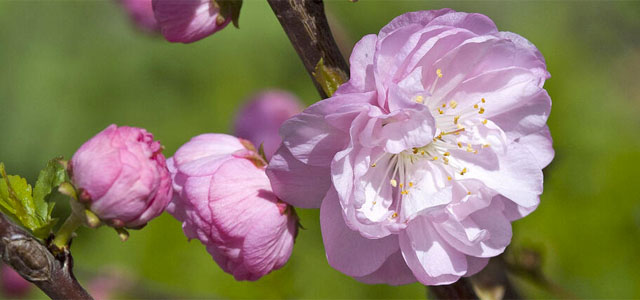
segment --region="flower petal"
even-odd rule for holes
[[[335,190],[330,190],[326,197],[323,201],[320,213],[320,217],[323,240],[329,264],[338,270],[350,276],[361,277],[372,273],[381,267],[388,257],[394,253],[399,249],[397,236],[393,235],[379,239],[368,239],[363,237],[356,231],[352,230],[345,225],[342,209]]]

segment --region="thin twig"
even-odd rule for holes
[[[342,55],[333,37],[325,14],[323,0],[267,0],[286,33],[312,79],[316,87],[322,98],[326,98],[328,96],[314,77],[313,73],[321,58],[325,67],[340,70],[345,74],[349,74],[348,64]]]
[[[30,234],[26,231],[8,220],[6,216],[0,213],[0,251],[3,261],[14,268],[22,277],[38,286],[43,292],[53,299],[93,299],[83,288],[72,274],[73,260],[70,253],[67,250],[56,257],[42,244]]]

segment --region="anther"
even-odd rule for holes
[[[458,124],[458,121],[460,117],[459,115],[457,116],[455,116],[453,122],[454,124]]]
[[[478,104],[474,104],[473,108],[476,109],[478,109],[479,105],[478,107]]]
[[[437,69],[436,72],[437,76],[440,78],[444,77],[443,76],[442,71],[441,73],[441,69]]]
[[[465,175],[463,174],[467,173],[467,168],[464,168],[460,173],[460,175]]]
[[[419,95],[415,97],[415,102],[422,104],[424,99],[423,96]]]
[[[454,109],[456,108],[458,104],[455,100],[451,100],[449,104],[450,104],[450,107]]]
[[[484,97],[483,99],[482,97],[481,102],[484,103],[486,102]]]
[[[482,124],[486,125],[488,121],[489,120],[485,119],[482,121]]]
[[[484,107],[481,107],[478,113],[481,114],[483,114],[485,111]]]
[[[446,152],[442,155],[446,156],[450,156],[450,152]]]
[[[447,180],[451,181],[453,179],[451,178],[453,177],[449,176],[448,175]]]
[[[397,181],[395,179],[391,179],[390,182],[390,183],[393,187],[397,187]]]

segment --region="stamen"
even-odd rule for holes
[[[463,175],[468,172],[467,168],[464,168],[460,173],[460,175]]]
[[[397,187],[397,181],[395,179],[391,179],[390,182],[390,183],[393,187]]]
[[[486,125],[488,121],[489,120],[485,119],[482,121],[482,124]]]
[[[449,102],[451,108],[454,109],[456,108],[458,104],[455,100],[451,100],[450,103]]]
[[[453,123],[456,124],[458,124],[458,121],[460,117],[460,115],[456,116],[455,115]]]
[[[484,107],[481,107],[478,113],[481,114],[483,114],[485,111]]]
[[[486,102],[484,97],[483,99],[482,97],[481,102],[484,103]]]
[[[443,76],[442,71],[441,73],[441,69],[437,69],[436,72],[436,73],[438,77],[438,78],[442,78]]]
[[[421,95],[419,95],[415,97],[415,102],[422,104],[424,100],[424,97]]]

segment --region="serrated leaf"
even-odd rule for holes
[[[235,27],[239,29],[239,17],[240,11],[244,0],[214,0],[220,8],[220,14],[223,18],[222,23],[230,17]]]
[[[63,158],[59,157],[53,159],[48,162],[46,167],[40,172],[39,176],[34,188],[33,197],[36,208],[37,214],[41,217],[43,221],[47,220],[53,207],[53,203],[50,203],[46,200],[53,190],[66,180],[66,170],[61,162]]]
[[[49,162],[47,166],[41,173],[34,189],[27,182],[24,178],[14,175],[7,175],[4,166],[4,164],[0,163],[0,210],[21,225],[32,232],[37,237],[43,239],[48,236],[52,228],[56,223],[58,219],[52,219],[51,214],[54,204],[46,201],[47,197],[55,187],[65,181],[67,177],[65,169],[59,162],[62,159],[58,158]]]

